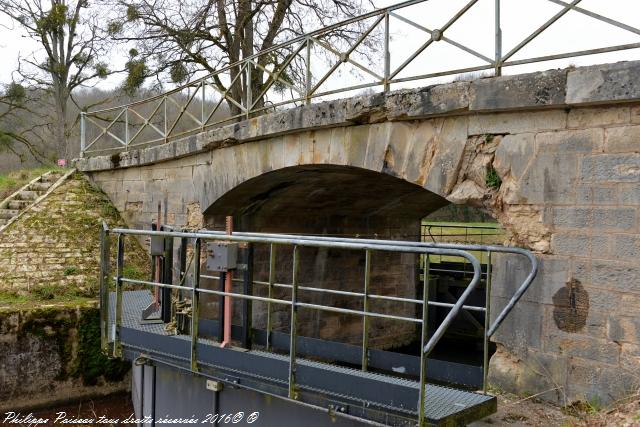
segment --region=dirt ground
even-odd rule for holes
[[[498,396],[498,412],[480,421],[471,424],[472,427],[501,426],[508,426],[517,427],[521,426],[560,427],[607,427],[611,426],[630,427],[640,427],[640,395],[630,398],[611,408],[599,410],[588,405],[575,405],[569,408],[563,408],[536,400],[532,398],[523,398],[513,395],[503,394]]]

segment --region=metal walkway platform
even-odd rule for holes
[[[303,403],[332,408],[343,414],[387,425],[414,425],[416,421],[419,382],[300,358],[297,363],[297,400]],[[199,375],[239,387],[268,394],[287,398],[288,356],[257,350],[222,348],[213,340],[201,338],[198,343],[198,355]],[[135,360],[142,356],[157,363],[181,370],[190,370],[190,335],[172,335],[166,332],[163,324],[143,324],[140,320],[140,312],[152,302],[152,294],[148,291],[123,291],[123,304],[121,338],[124,356],[128,359]],[[461,425],[496,412],[496,397],[433,384],[426,384],[425,414],[427,422],[434,425]],[[112,311],[109,319],[114,319],[115,293],[110,296]]]

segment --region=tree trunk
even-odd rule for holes
[[[67,145],[67,127],[66,122],[67,104],[68,96],[66,96],[66,90],[59,86],[55,88],[55,114],[53,135],[54,133],[56,152],[59,159],[67,159],[69,151]]]

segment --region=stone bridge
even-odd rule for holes
[[[254,231],[373,235],[402,239],[418,239],[421,218],[448,203],[469,204],[488,211],[512,234],[511,243],[535,250],[543,263],[538,278],[494,339],[498,348],[491,361],[490,379],[499,387],[523,393],[544,392],[543,397],[564,402],[580,399],[608,402],[638,389],[640,381],[640,229],[638,210],[640,203],[640,61],[614,64],[484,79],[315,104],[266,115],[161,145],[107,156],[78,159],[77,167],[106,192],[131,225],[147,227],[156,214],[159,201],[167,208],[165,223],[186,227],[219,227],[224,215],[235,215],[237,228]],[[495,262],[493,304],[499,308],[514,290],[508,287],[527,272],[511,257],[501,257]],[[378,273],[396,282],[398,292],[415,287],[413,260],[402,260]]]

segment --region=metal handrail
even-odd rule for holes
[[[123,283],[136,284],[192,292],[193,308],[191,335],[191,356],[192,370],[198,371],[197,347],[198,333],[198,295],[201,293],[287,305],[291,307],[289,398],[295,398],[296,322],[295,314],[298,307],[349,314],[363,317],[363,329],[367,334],[367,319],[371,317],[410,322],[421,325],[422,333],[419,403],[417,410],[419,419],[424,420],[424,400],[426,380],[426,359],[453,321],[463,308],[465,301],[481,280],[481,267],[479,261],[472,255],[466,251],[454,248],[444,248],[437,245],[422,247],[400,245],[393,241],[386,243],[359,239],[333,241],[311,236],[272,235],[263,233],[219,234],[212,232],[149,231],[122,228],[103,228],[103,257],[105,253],[104,245],[109,243],[107,236],[111,233],[118,235],[116,287],[115,328],[113,351],[114,356],[122,356],[122,345],[120,341],[120,330],[122,325]],[[428,256],[423,257],[425,265],[422,319],[371,312],[365,307],[363,311],[308,303],[298,301],[296,296],[299,289],[297,275],[299,260],[298,247],[334,248],[366,251],[365,289],[368,287],[371,251],[375,251],[456,256],[466,259],[473,267],[473,276],[464,292],[450,308],[449,312],[428,341],[426,332],[428,297]],[[200,259],[202,241],[210,240],[236,242],[270,244],[271,258],[274,254],[273,249],[274,245],[293,245],[293,278],[290,301],[274,298],[200,288],[199,283],[201,275],[198,267],[194,267],[194,283],[193,287],[126,278],[123,273],[124,253],[124,239],[125,235],[138,236],[158,236],[165,238],[193,239],[195,248],[194,255],[195,259]],[[363,369],[366,370],[365,358],[368,350],[366,340],[363,340]],[[102,278],[108,268],[109,262],[103,258],[102,263]],[[108,311],[108,299],[103,299],[102,311]],[[364,300],[372,296],[365,290]],[[107,283],[101,280],[101,286],[106,287]],[[101,289],[101,297],[106,293],[105,289]]]
[[[281,106],[292,104],[309,103],[314,99],[355,90],[382,86],[385,93],[393,84],[485,70],[494,70],[494,75],[500,75],[505,67],[639,48],[640,43],[631,43],[514,60],[512,57],[570,11],[575,12],[639,36],[640,29],[577,6],[582,1],[546,0],[551,3],[561,6],[561,10],[526,37],[506,54],[502,52],[501,0],[494,0],[494,56],[491,58],[446,36],[447,30],[471,9],[479,0],[470,0],[440,28],[430,29],[395,12],[407,7],[428,2],[428,0],[410,0],[372,11],[296,37],[244,58],[197,79],[161,94],[120,106],[81,113],[80,139],[81,153],[121,150],[164,142],[221,125],[227,122],[253,116]],[[440,41],[444,42],[474,56],[482,61],[482,65],[425,74],[412,74],[402,78],[398,75],[431,45]],[[395,69],[390,69],[390,18],[428,34],[426,41]],[[384,64],[384,75],[378,75],[351,57],[353,52],[369,38],[379,25],[383,26],[382,60]],[[321,86],[334,74],[341,64],[347,62],[373,77],[373,82],[351,85],[338,89],[320,91]],[[333,31],[369,19],[375,20],[346,51],[341,52],[319,40]],[[244,81],[251,81],[251,72],[266,73],[269,77],[261,94],[253,94],[248,89],[241,99],[235,99],[230,93],[231,87],[240,81],[240,76],[244,74]],[[311,49],[315,46],[339,56],[339,60],[313,82],[311,62]],[[298,55],[306,55],[304,79],[299,88],[282,78],[282,74]],[[258,100],[264,100],[276,81],[290,88],[293,96],[276,102],[264,102],[264,106],[257,108]],[[262,56],[283,50],[288,57],[278,69],[268,70],[258,64],[258,59]],[[240,113],[212,122],[212,118],[224,100],[236,106]],[[229,78],[230,84],[224,91],[214,85],[213,78],[233,71],[237,73],[234,79]],[[217,93],[219,98],[212,111],[206,111],[208,107],[205,95],[207,88]],[[200,94],[200,118],[191,113],[188,108]],[[139,129],[130,136],[131,119],[130,111],[140,118]],[[87,142],[87,126],[91,122],[99,131],[98,136]],[[164,130],[153,124],[153,118],[163,108]],[[140,141],[143,130],[149,127],[159,136],[155,138]],[[187,117],[197,125],[176,130],[182,117]],[[108,139],[119,143],[118,147],[90,148]],[[178,115],[169,119],[166,109],[170,101],[178,108]],[[153,113],[144,115],[133,108],[150,104]],[[176,101],[171,96],[191,89],[181,102]],[[124,124],[123,134],[118,134],[113,128],[116,123]],[[116,113],[114,117],[100,117],[109,113]],[[107,123],[104,127],[99,121]]]
[[[267,236],[271,238],[276,238],[281,237],[284,239],[293,238],[297,238],[301,240],[310,239],[326,242],[342,242],[346,243],[361,242],[373,245],[379,244],[384,245],[392,244],[400,247],[433,248],[454,249],[468,251],[482,251],[491,252],[510,253],[526,257],[530,263],[530,270],[524,281],[518,288],[510,300],[497,317],[487,332],[489,337],[493,335],[513,308],[528,289],[538,273],[539,264],[537,259],[532,252],[521,248],[490,245],[447,243],[411,242],[379,239],[366,239],[335,237],[313,236],[303,236],[287,234],[254,233],[248,232],[234,232],[235,236],[251,237],[255,235]],[[224,235],[224,232],[204,230],[201,233],[218,236]]]

